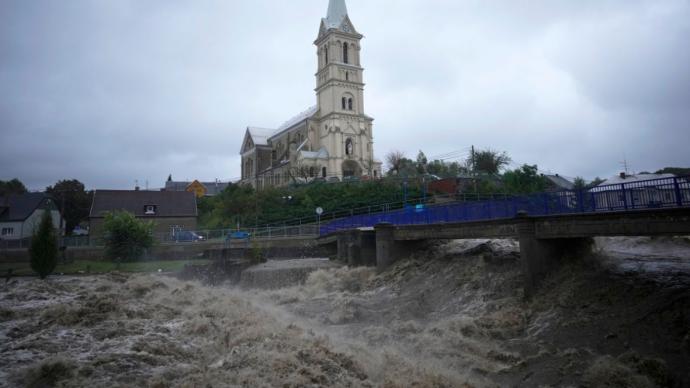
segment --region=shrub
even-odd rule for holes
[[[106,213],[104,221],[104,239],[106,250],[106,255],[110,260],[135,261],[141,258],[146,250],[152,246],[154,241],[153,234],[153,222],[149,222],[138,220],[132,213],[124,212],[120,212]]]
[[[261,264],[267,262],[264,252],[260,245],[254,240],[252,240],[250,251],[250,259],[253,264]]]
[[[34,232],[30,248],[30,267],[39,275],[41,279],[44,279],[54,271],[57,265],[58,255],[57,236],[50,211],[44,211],[41,221],[37,230]]]

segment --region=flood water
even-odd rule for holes
[[[213,287],[160,275],[111,275],[80,277],[52,277],[48,280],[14,279],[0,288],[0,386],[152,386],[221,387],[232,386],[447,387],[560,386],[621,387],[690,386],[690,242],[686,239],[598,239],[595,258],[568,263],[547,279],[539,293],[528,301],[523,297],[517,242],[506,240],[455,241],[432,248],[379,274],[372,268],[338,268],[315,271],[303,285],[271,290],[241,289],[228,284]]]

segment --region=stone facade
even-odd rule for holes
[[[327,18],[322,19],[318,37],[314,43],[317,48],[316,94],[317,105],[289,120],[277,130],[251,127],[247,128],[241,150],[242,162],[242,183],[252,185],[257,188],[309,182],[315,180],[342,180],[352,178],[376,179],[381,175],[381,163],[374,158],[373,119],[365,114],[363,71],[360,59],[362,35],[357,32],[349,18],[344,0],[330,0]]]

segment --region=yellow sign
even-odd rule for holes
[[[186,189],[186,191],[191,192],[193,192],[196,196],[198,198],[204,197],[206,195],[207,191],[206,187],[197,180],[196,180],[190,184]]]

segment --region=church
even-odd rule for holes
[[[354,179],[377,179],[381,174],[381,163],[374,158],[372,126],[374,119],[365,114],[363,71],[360,58],[362,34],[357,31],[349,17],[345,0],[330,0],[326,18],[321,20],[318,36],[314,43],[317,49],[316,96],[316,105],[297,115],[276,129],[247,127],[241,149],[242,184],[249,184],[258,189],[275,186],[283,186],[294,183],[308,183],[316,180],[339,181]]]

